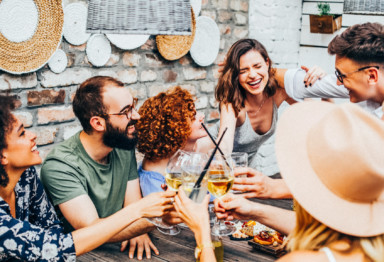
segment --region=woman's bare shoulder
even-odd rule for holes
[[[294,262],[292,261],[299,262],[305,262],[309,261],[314,262],[327,262],[328,260],[326,256],[323,252],[315,251],[295,251],[290,253],[289,253],[278,260],[278,262]]]

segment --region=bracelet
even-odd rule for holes
[[[214,247],[212,243],[213,242],[206,242],[204,243],[203,243],[197,246],[195,250],[195,257],[196,259],[200,259],[201,254],[202,250],[206,248],[210,248],[214,249]]]

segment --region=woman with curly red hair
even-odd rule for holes
[[[193,96],[187,91],[178,86],[166,92],[162,92],[157,95],[146,100],[139,110],[141,118],[136,125],[139,139],[138,146],[138,151],[144,154],[144,159],[138,170],[143,197],[153,192],[161,191],[161,184],[165,184],[164,172],[169,159],[179,148],[188,151],[193,151],[195,144],[198,139],[206,136],[207,134],[200,124],[204,121],[204,115],[196,111]]]

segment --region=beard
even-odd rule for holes
[[[130,138],[127,132],[129,126],[136,124],[137,120],[130,120],[127,125],[124,131],[120,130],[119,128],[113,127],[109,121],[110,120],[106,121],[106,131],[103,136],[103,143],[107,146],[113,148],[117,148],[127,150],[132,150],[136,146],[138,139],[137,133],[136,130],[132,133]]]

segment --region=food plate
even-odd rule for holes
[[[257,243],[252,239],[253,240],[249,240],[248,243],[249,245],[253,246],[254,249],[257,250],[267,253],[276,257],[280,257],[286,253],[285,249],[284,249],[282,244],[277,244],[275,247],[273,244],[269,245],[262,245],[258,243]]]
[[[279,257],[285,253],[285,250],[283,246],[283,243],[286,237],[275,230],[264,225],[256,221],[251,220],[242,223],[241,227],[240,232],[235,235],[244,238],[248,236],[252,238],[247,243],[255,248],[254,249],[267,253],[276,257]]]

